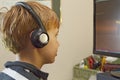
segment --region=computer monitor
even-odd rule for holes
[[[119,57],[120,59],[120,0],[94,0],[94,42],[93,53],[96,54],[108,56]]]

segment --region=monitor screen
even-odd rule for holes
[[[96,54],[104,55],[109,56],[120,57],[120,0],[94,0],[94,44],[93,53]]]

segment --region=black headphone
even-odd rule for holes
[[[30,37],[32,44],[37,48],[41,48],[48,44],[49,40],[49,35],[48,35],[46,30],[40,18],[32,8],[33,7],[30,7],[27,3],[23,2],[18,2],[17,1],[16,6],[21,6],[25,8],[32,16],[36,22],[38,24],[39,28],[35,29],[32,33]]]

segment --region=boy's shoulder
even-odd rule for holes
[[[20,73],[16,71],[9,68],[5,68],[4,70],[0,72],[0,80],[41,80],[32,74],[30,73],[25,74],[26,71],[24,71],[20,72]],[[20,71],[21,71],[21,70],[20,69]]]
[[[6,74],[2,72],[0,72],[0,80],[16,80]],[[12,73],[11,72],[11,74],[12,74]]]

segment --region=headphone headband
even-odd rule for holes
[[[45,27],[42,26],[44,26],[42,22],[41,18],[39,18],[39,17],[35,12],[32,7],[30,7],[27,3],[23,2],[18,2],[17,1],[16,6],[21,6],[25,8],[32,16],[37,23],[40,28],[45,32],[46,32],[46,31]]]
[[[41,19],[37,14],[32,8],[32,7],[27,4],[28,3],[22,2],[18,2],[17,1],[16,6],[21,6],[27,10],[32,16],[34,20],[35,20],[39,27],[40,28],[35,29],[32,33],[30,37],[32,44],[37,48],[41,48],[48,44],[49,40],[49,35],[48,35],[46,30],[43,24]]]

